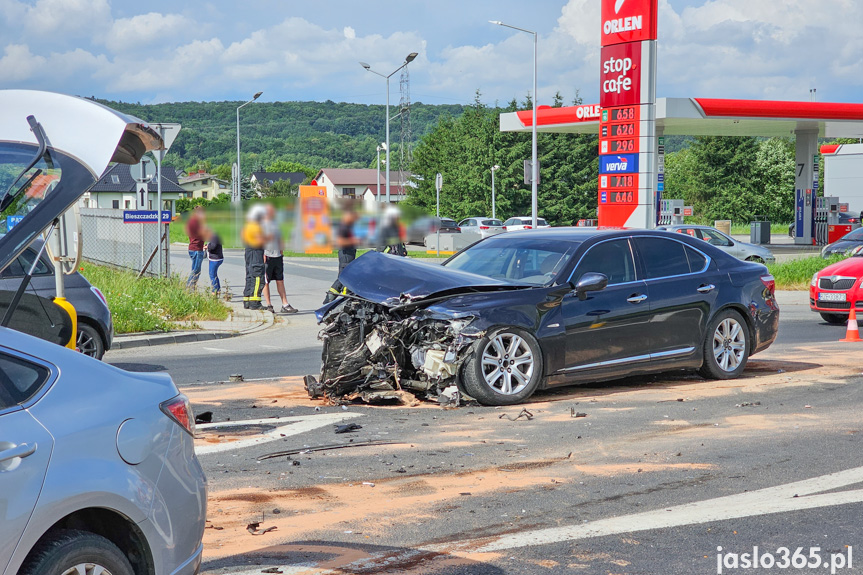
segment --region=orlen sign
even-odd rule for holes
[[[657,0],[602,0],[601,13],[602,18],[601,45],[606,46],[623,43],[647,40],[655,40],[657,36]]]
[[[606,108],[639,104],[643,101],[641,91],[642,51],[642,43],[628,43],[604,47],[601,49],[600,108]]]

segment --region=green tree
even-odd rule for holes
[[[282,159],[278,159],[266,167],[266,172],[291,173],[295,173],[300,172],[306,175],[306,181],[310,181],[316,175],[317,170],[296,162],[289,161]]]

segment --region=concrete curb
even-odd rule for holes
[[[133,334],[126,334],[115,337],[112,343],[111,350],[130,349],[134,348],[173,344],[219,340],[257,333],[273,326],[275,322],[275,314],[261,312],[262,321],[258,324],[241,330],[231,331],[232,330],[217,331],[210,330],[175,332],[170,332],[158,334],[139,335]],[[229,324],[232,322],[223,322]],[[244,310],[245,313],[250,313]]]

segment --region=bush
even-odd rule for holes
[[[824,259],[819,256],[810,256],[810,257],[769,265],[768,268],[775,279],[777,289],[786,290],[808,290],[813,275],[828,266],[845,258],[844,256],[834,256],[829,259]]]
[[[152,331],[167,331],[179,327],[194,327],[194,321],[223,320],[227,317],[228,307],[215,296],[201,292],[189,292],[185,287],[184,281],[177,276],[166,278],[143,277],[136,280],[137,273],[96,265],[91,263],[83,263],[81,273],[104,294],[112,314],[115,332],[119,334]]]

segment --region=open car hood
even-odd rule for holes
[[[341,273],[339,280],[352,293],[365,299],[391,307],[452,295],[461,295],[467,293],[520,289],[531,287],[512,283],[441,266],[422,263],[403,257],[370,251],[350,263]]]
[[[39,176],[52,184],[37,191],[39,180],[34,180],[29,192],[21,193],[39,196],[39,200],[16,211],[12,205],[1,216],[22,215],[22,219],[0,239],[0,272],[4,269],[56,218],[65,212],[95,183],[111,162],[136,164],[146,152],[165,148],[163,141],[156,131],[140,120],[120,113],[90,100],[50,92],[23,90],[0,90],[0,154],[36,157],[39,152],[38,140],[28,120],[30,116],[41,126],[46,137],[47,149],[43,158],[50,156],[52,169]],[[0,195],[7,191],[4,185]]]

